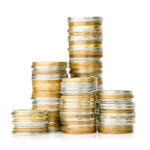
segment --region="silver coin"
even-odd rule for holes
[[[71,58],[70,57],[69,62],[101,62],[101,59],[99,58]]]
[[[69,36],[68,39],[70,41],[102,41],[103,40],[102,36]]]
[[[102,22],[103,18],[101,17],[68,17],[68,22]]]

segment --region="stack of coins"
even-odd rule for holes
[[[39,133],[43,133],[48,131],[48,113],[47,111],[43,111],[27,109],[23,109],[19,110],[15,110],[12,112],[13,118],[13,123],[14,127],[13,129],[13,133],[22,134]]]
[[[69,31],[68,29],[69,35],[69,45],[70,71],[71,77],[87,77],[94,76],[99,78],[98,81],[100,90],[102,87],[102,80],[101,76],[102,70],[102,64],[100,59],[102,56],[102,18],[100,17],[85,17],[79,18],[73,17],[69,17],[68,19],[69,27]]]
[[[73,17],[69,17],[68,20],[69,28],[68,33],[69,31],[69,52],[70,64],[69,62],[70,69],[70,73],[71,77],[89,77],[91,76],[98,77],[98,90],[102,90],[102,76],[101,78],[102,70],[102,66],[101,57],[103,56],[102,49],[102,17],[85,17],[79,18]],[[99,115],[99,105],[97,101],[96,102],[96,115],[97,119]],[[98,127],[99,122],[98,118],[96,121],[96,123]]]
[[[48,122],[49,120],[48,128],[49,132],[53,132],[60,131],[60,122],[59,115],[60,95],[60,87],[61,79],[67,77],[67,73],[66,69],[67,67],[67,63],[65,62],[33,62],[32,69],[33,67],[32,76],[33,94],[32,93],[33,107],[34,109],[47,110],[48,110]]]
[[[61,96],[60,115],[61,125],[61,130],[63,133],[74,134],[85,134],[92,133],[96,132],[95,121],[94,114],[95,116],[95,93],[97,89],[97,78],[95,77],[80,77],[76,78],[66,78],[62,79],[61,88],[61,92],[63,95]]]
[[[133,95],[131,91],[102,91],[99,93],[100,105],[100,123],[99,130],[101,133],[112,134],[119,134],[132,133],[133,131],[133,125],[135,121],[135,112],[134,108],[135,108],[134,104],[132,101]]]

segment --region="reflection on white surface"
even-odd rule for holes
[[[125,140],[129,139],[130,140],[134,138],[134,134],[132,133],[128,134],[98,134],[98,138],[104,140],[108,139],[117,140]]]
[[[64,134],[60,132],[56,132],[58,133],[53,133],[37,134],[24,135],[14,134],[12,132],[12,138],[15,140],[23,140],[27,141],[29,140],[34,141],[34,140],[36,141],[41,140],[39,141],[43,140],[41,141],[47,140],[45,141],[49,140],[53,140],[68,141],[79,141],[98,140],[98,141],[101,140],[132,140],[134,138],[134,134],[103,134],[99,133],[89,134],[78,135]]]

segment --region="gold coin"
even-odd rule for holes
[[[13,119],[16,120],[44,120],[48,119],[48,116],[13,116]]]
[[[96,130],[95,126],[89,127],[67,127],[63,126],[62,125],[61,130],[63,133],[72,134],[84,134],[95,133],[96,131]]]
[[[35,93],[35,95],[33,92],[32,97],[35,98],[60,98],[60,93],[58,94],[52,94],[54,93],[48,94],[39,94]]]
[[[61,102],[61,106],[94,106],[95,104],[94,100],[93,102]]]
[[[55,86],[57,87],[53,86],[53,87],[44,86],[43,85],[41,86],[33,87],[33,91],[60,91],[61,87],[59,86],[60,87]]]
[[[94,40],[96,41],[92,40],[90,41],[86,40],[88,41],[69,41],[69,45],[71,46],[72,45],[81,45],[88,44],[86,45],[91,44],[102,44],[102,40]]]
[[[133,113],[134,111],[134,109],[124,110],[116,110],[104,109],[100,109],[99,112],[102,113]]]
[[[61,81],[62,80],[32,80],[32,84],[45,84],[45,83],[49,84],[60,85]]]
[[[101,44],[99,43],[92,43],[94,44],[88,43],[84,43],[86,44],[77,44],[79,45],[71,44],[70,43],[69,48],[102,48],[100,49],[104,48],[102,46],[102,42]]]
[[[102,32],[69,32],[69,36],[102,36]]]
[[[13,132],[24,132],[22,133],[29,132],[33,133],[36,132],[47,132],[48,130],[48,128],[34,128],[36,129],[30,128],[32,129],[28,128],[27,129],[21,128],[15,128],[14,127]]]
[[[67,62],[33,62],[32,65],[35,66],[66,66],[67,64]]]
[[[59,105],[33,105],[33,109],[42,109],[46,110],[51,109],[59,109]]]
[[[125,93],[120,94],[122,93],[119,94],[115,93],[116,94],[111,94],[101,93],[102,92],[98,93],[99,97],[102,99],[129,99],[133,98],[133,97],[132,93],[126,93],[128,94]]]
[[[60,108],[60,112],[94,112],[95,109],[93,108]]]
[[[102,74],[102,70],[71,70],[70,73],[73,74]]]
[[[78,77],[76,78],[64,78],[63,77],[62,82],[91,82],[89,81],[93,82],[91,81],[97,81],[97,78],[95,77]]]
[[[40,90],[36,91],[38,90],[33,90],[33,94],[37,95],[36,94],[38,95],[39,94],[47,95],[60,94],[60,91],[50,91],[46,90],[48,91],[44,90]]]
[[[69,65],[72,66],[89,66],[102,65],[102,62],[70,62]]]
[[[48,121],[53,122],[58,122],[59,120],[59,112],[57,111],[49,111],[48,114]]]
[[[101,69],[102,68],[102,64],[97,64],[99,65],[88,65],[90,66],[86,65],[80,66],[81,65],[75,66],[77,65],[70,65],[70,69]]]
[[[64,125],[83,125],[87,124],[91,125],[95,125],[96,121],[95,123],[95,120],[90,120],[92,121],[62,121],[61,124]]]
[[[111,127],[107,126],[109,127],[105,126],[101,126],[99,127],[99,131],[100,133],[111,134],[120,134],[133,133],[133,126],[121,126],[117,127],[119,126],[115,127]]]
[[[32,73],[34,75],[48,75],[61,74],[65,74],[68,72],[65,70],[61,70],[55,71],[57,70],[52,71],[46,70],[33,70]]]
[[[48,123],[48,127],[60,127],[60,123],[56,123],[58,122],[49,124]]]
[[[63,119],[78,119],[91,118],[93,117],[93,114],[83,115],[70,115],[60,114],[60,118]]]
[[[102,22],[69,22],[69,27],[76,26],[97,26],[102,25]]]

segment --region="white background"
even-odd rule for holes
[[[0,136],[1,140],[0,145],[4,149],[9,149],[22,150],[33,149],[37,150],[42,149],[70,149],[72,150],[83,149],[87,150],[92,149],[111,149],[118,150],[143,148],[144,149],[150,149],[150,116],[149,118],[150,110],[150,41],[150,0],[52,0],[0,0],[0,76],[0,116],[1,120],[0,125]],[[32,61],[68,61],[68,52],[67,31],[68,27],[67,20],[68,16],[103,16],[103,30],[104,38],[103,45],[104,49],[103,66],[103,71],[104,89],[119,89],[132,90],[135,96],[134,100],[136,104],[136,116],[135,133],[127,135],[105,135],[101,134],[83,135],[72,136],[59,133],[55,134],[50,134],[43,136],[23,137],[11,135],[12,127],[11,111],[14,109],[27,108],[31,108],[31,99],[30,99],[32,91],[31,78],[31,67]]]

